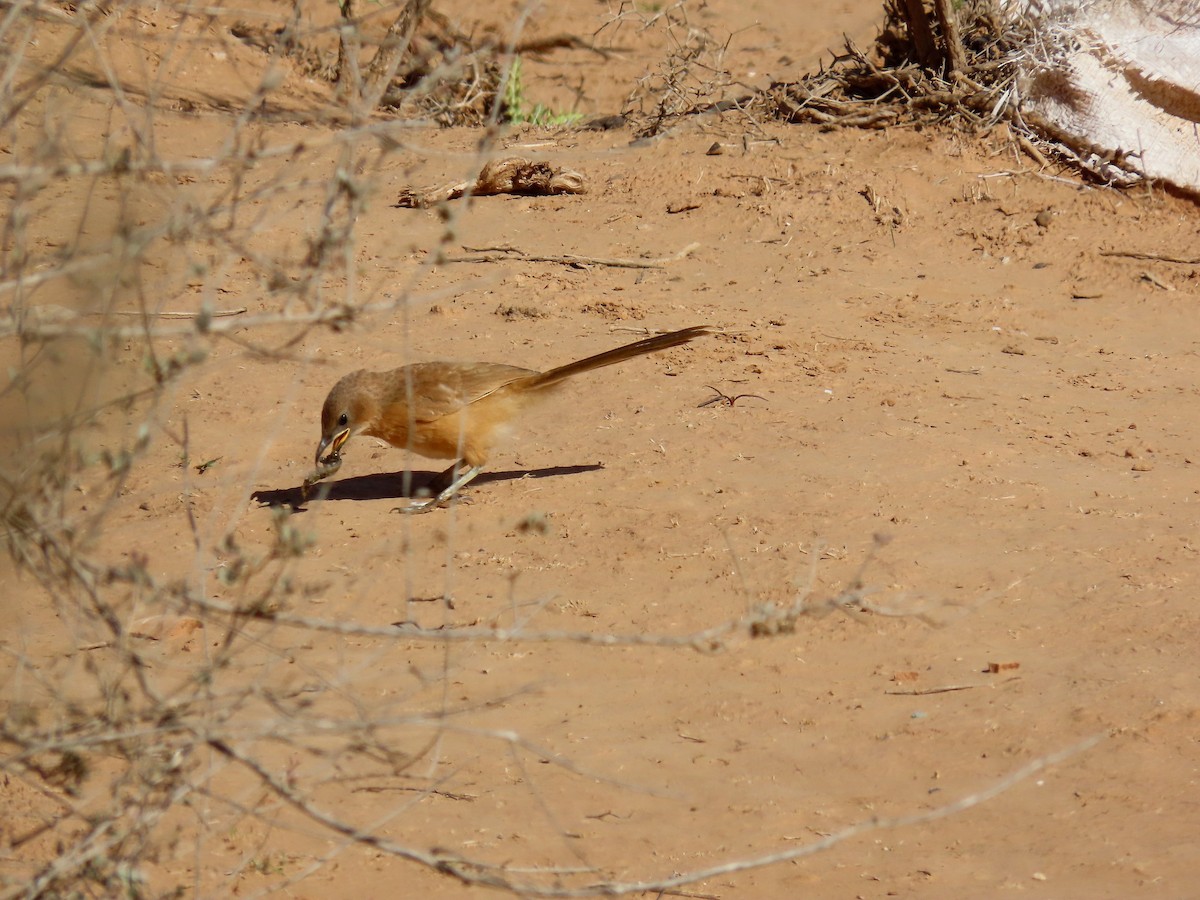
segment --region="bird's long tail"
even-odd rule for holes
[[[577,374],[621,362],[630,358],[681,345],[710,332],[710,326],[694,326],[687,328],[654,336],[543,372],[531,378],[527,388],[535,390],[549,387]]]

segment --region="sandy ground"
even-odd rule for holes
[[[290,614],[385,629],[408,618],[445,635],[471,628],[513,627],[561,639],[451,643],[383,634],[337,634],[249,621],[215,691],[259,685],[196,715],[320,807],[400,845],[506,865],[519,881],[535,866],[563,868],[563,883],[649,880],[802,848],[854,825],[920,815],[999,785],[1009,789],[940,819],[858,832],[815,855],[707,878],[679,889],[700,897],[1193,897],[1200,862],[1196,457],[1200,447],[1197,267],[1110,255],[1111,250],[1194,257],[1200,225],[1195,204],[1150,189],[1119,193],[1039,171],[1001,139],[936,130],[824,131],[728,116],[689,123],[648,146],[630,147],[631,133],[510,129],[495,149],[577,169],[589,182],[585,196],[477,198],[447,225],[435,211],[392,208],[400,191],[458,179],[472,168],[480,132],[416,127],[404,147],[367,165],[374,198],[357,220],[353,256],[327,290],[361,304],[412,294],[405,308],[361,317],[346,329],[245,328],[179,377],[150,416],[151,441],[106,514],[92,552],[111,563],[140,559],[161,583],[182,583],[216,602],[242,603],[265,583],[225,587],[229,543],[263,555],[276,529],[273,510],[250,496],[291,496],[311,467],[324,394],[344,372],[429,359],[486,360],[543,369],[659,331],[709,322],[719,334],[579,378],[525,417],[460,504],[419,518],[396,515],[406,463],[423,479],[444,466],[358,437],[324,499],[306,503],[288,521],[312,545],[288,565],[279,607]],[[209,745],[191,759],[199,790],[162,817],[145,871],[153,891],[336,898],[485,896],[422,865],[323,829]],[[156,278],[188,287],[153,301],[168,309],[247,307],[249,315],[280,309],[270,266],[297,280],[326,199],[321,179],[338,160],[336,145],[293,184],[265,160],[256,183],[281,189],[247,199],[247,250],[187,277],[188,250],[161,249]],[[813,70],[846,35],[867,47],[881,15],[870,0],[802,5],[709,3],[691,21],[732,42],[726,60],[737,80],[755,85]],[[37,701],[40,680],[96,703],[90,673],[107,665],[30,576],[7,576],[5,701]],[[530,94],[552,105],[574,102],[587,114],[610,114],[665,51],[663,34],[626,29],[613,56],[561,49],[525,63]],[[199,158],[226,135],[232,113],[203,97],[240,96],[237,77],[259,51],[235,46],[187,60],[156,124],[165,158]],[[209,623],[143,642],[150,675],[165,691],[220,655],[225,637]],[[783,610],[804,596],[811,614],[787,617],[776,635],[727,634],[717,652],[631,643],[692,636],[770,603]],[[435,264],[437,254],[504,245],[534,254],[663,261],[650,269],[512,261]],[[10,840],[54,815],[53,789],[12,778],[0,790]],[[592,33],[610,14],[604,5],[578,0],[530,16],[532,33]],[[79,131],[123,127],[103,89],[69,91]],[[2,853],[3,874],[18,879],[51,855],[53,834]],[[283,115],[266,143],[325,140],[331,130]],[[148,418],[141,408],[109,415],[91,438],[99,448]],[[327,89],[294,74],[281,94],[284,111]],[[1095,736],[1102,740],[1009,786],[1006,777]],[[826,603],[862,582],[874,611],[852,613]],[[132,341],[108,378],[136,382],[143,354]],[[133,590],[121,612],[133,623],[160,612]],[[196,198],[230,188],[220,170],[187,186]],[[333,722],[392,752],[349,750]],[[71,500],[82,516],[97,489],[84,478]],[[101,792],[114,755],[81,788]],[[54,202],[80,208],[68,181]],[[606,647],[583,642],[604,634],[628,639]],[[168,199],[140,197],[148,218]],[[160,341],[164,356],[190,344]]]

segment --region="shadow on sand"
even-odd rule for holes
[[[265,506],[277,507],[288,506],[295,512],[302,511],[306,502],[315,500],[344,501],[398,500],[429,496],[441,487],[440,473],[415,471],[411,473],[410,492],[406,494],[404,472],[371,474],[319,483],[310,488],[306,497],[302,487],[255,491],[251,498]],[[558,466],[532,470],[483,472],[470,483],[472,488],[493,482],[530,478],[534,479],[584,473],[604,469],[601,464],[571,466]]]

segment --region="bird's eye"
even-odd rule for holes
[[[348,414],[344,412],[339,416],[338,423],[339,427],[345,427],[348,423]]]

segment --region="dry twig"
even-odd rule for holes
[[[1141,252],[1137,251],[1100,251],[1100,257],[1115,257],[1151,261],[1158,261],[1184,265],[1200,265],[1200,257],[1182,257],[1173,255]]]
[[[571,254],[549,255],[534,255],[512,247],[482,248],[464,248],[477,255],[447,258],[446,262],[455,263],[481,263],[512,260],[561,264],[575,268],[582,268],[593,265],[606,267],[640,269],[654,269],[663,268],[668,264],[685,258],[702,245],[694,242],[686,246],[672,256],[649,259],[632,259],[595,257]]]

